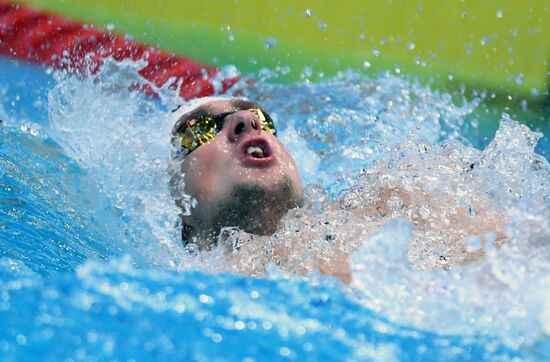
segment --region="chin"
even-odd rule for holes
[[[234,185],[229,195],[221,200],[218,204],[216,210],[216,214],[213,219],[213,225],[215,229],[219,230],[224,227],[237,227],[247,232],[259,235],[271,234],[276,231],[279,221],[286,212],[291,209],[300,206],[302,201],[300,189],[296,188],[290,177],[285,176],[276,181],[266,184],[262,182],[247,182]]]

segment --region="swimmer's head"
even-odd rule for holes
[[[182,208],[184,193],[196,199],[189,215],[182,216],[186,241],[196,240],[201,248],[208,248],[211,242],[216,239],[221,228],[235,226],[253,234],[264,235],[273,233],[282,216],[290,209],[299,206],[303,198],[303,191],[298,171],[295,162],[287,150],[277,137],[273,122],[266,111],[258,104],[238,99],[209,101],[180,116],[173,128],[173,138],[175,147],[179,149],[179,155],[173,159],[171,188],[177,204]]]

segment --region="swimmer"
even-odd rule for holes
[[[235,227],[255,235],[270,235],[276,232],[281,218],[291,210],[300,207],[304,202],[304,192],[295,161],[277,137],[277,132],[273,121],[267,112],[259,104],[241,99],[229,99],[209,101],[180,116],[173,127],[173,142],[178,152],[172,161],[171,174],[171,191],[177,205],[183,210],[185,197],[189,195],[196,201],[190,211],[181,213],[183,245],[194,245],[198,251],[209,251],[216,245],[220,233],[224,227]],[[389,199],[399,198],[403,204],[412,205],[415,197],[398,185],[379,190],[378,197],[371,205],[364,204],[351,207],[342,200],[329,207],[346,209],[350,218],[355,217],[358,225],[365,225],[365,218],[371,220],[366,228],[358,227],[353,231],[367,235],[380,226],[387,212],[383,210]],[[341,250],[352,250],[341,245],[349,240],[362,238],[342,236],[333,243],[334,249],[318,257],[313,263],[322,273],[336,276],[345,282],[350,282],[351,276],[347,255]],[[492,214],[472,222],[468,221],[464,210],[457,209],[453,222],[458,225],[464,224],[459,231],[450,234],[449,239],[458,242],[472,234],[480,235],[499,228],[498,218]],[[412,210],[407,214],[413,223],[426,233],[448,229],[448,225],[429,222],[422,223]],[[280,247],[273,259],[287,260],[295,245]],[[433,204],[432,210],[436,212],[441,200],[424,197],[423,206]],[[457,263],[469,262],[480,255],[467,255]],[[426,195],[422,190],[417,190],[416,195]],[[240,259],[240,263],[246,269],[248,264]],[[300,238],[305,239],[309,236],[304,234]]]
[[[183,153],[180,165],[172,177],[171,186],[178,206],[182,207],[182,196],[178,186],[180,182],[180,175],[184,175],[185,192],[197,201],[196,207],[192,208],[190,215],[182,215],[183,229],[182,238],[185,243],[195,243],[200,250],[210,249],[214,243],[223,227],[237,227],[252,234],[265,235],[274,233],[281,218],[289,209],[299,207],[303,200],[303,189],[295,161],[277,137],[274,124],[268,113],[258,104],[238,99],[210,101],[179,117],[173,129],[174,141]]]

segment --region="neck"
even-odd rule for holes
[[[296,194],[287,182],[281,182],[276,191],[269,191],[253,185],[244,185],[236,187],[230,196],[226,198],[218,206],[215,213],[206,222],[192,217],[184,222],[182,237],[185,243],[195,243],[200,250],[208,250],[217,244],[219,233],[225,227],[236,227],[249,233],[257,235],[272,235],[277,229],[278,223],[289,209],[299,206],[302,200]]]

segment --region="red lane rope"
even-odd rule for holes
[[[0,0],[0,54],[17,59],[46,65],[71,72],[82,73],[89,70],[93,73],[101,66],[103,59],[110,57],[118,61],[125,59],[139,60],[144,59],[148,64],[139,72],[142,76],[159,87],[163,86],[167,81],[175,79],[170,85],[173,89],[181,81],[180,95],[186,99],[211,95],[216,91],[211,79],[219,74],[216,68],[200,64],[191,59],[178,55],[170,54],[145,44],[126,39],[122,36],[98,29],[80,22],[64,18],[58,15],[33,9],[27,6],[4,0]],[[222,88],[220,92],[224,92],[236,82],[238,78],[221,79]],[[145,89],[150,94],[152,89]]]

